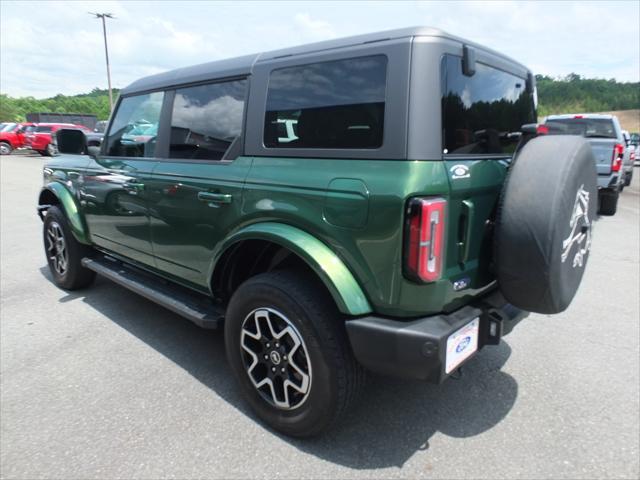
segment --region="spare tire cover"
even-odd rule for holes
[[[581,282],[591,246],[591,232],[597,209],[597,176],[592,149],[586,140],[578,136],[553,135],[534,138],[523,147],[512,162],[502,193],[497,215],[494,242],[494,256],[498,284],[505,298],[514,305],[527,311],[550,314],[564,311],[570,304]]]

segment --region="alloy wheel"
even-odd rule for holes
[[[52,220],[47,229],[47,255],[57,273],[62,276],[66,273],[68,265],[68,254],[63,232],[61,226],[56,222]]]
[[[242,325],[240,340],[244,367],[252,383],[263,399],[276,408],[284,410],[292,410],[301,406],[309,396],[312,376],[310,360],[304,340],[296,328],[282,313],[270,308],[260,308],[251,312],[245,319]]]

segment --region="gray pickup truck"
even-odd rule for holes
[[[598,176],[598,213],[602,215],[612,215],[616,213],[619,194],[625,185],[625,166],[630,163],[630,152],[626,145],[621,126],[616,116],[600,114],[565,114],[561,115],[551,115],[546,119],[545,124],[549,129],[549,133],[580,135],[586,138],[591,145],[595,159]]]

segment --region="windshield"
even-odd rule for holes
[[[12,130],[18,124],[14,123],[7,123],[9,124],[4,124],[0,130],[0,132],[8,132]]]
[[[562,133],[573,135],[579,135],[594,138],[617,138],[614,125],[612,119],[594,118],[563,118],[559,119],[548,119],[545,123],[559,127]]]

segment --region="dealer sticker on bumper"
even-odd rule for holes
[[[452,372],[458,365],[477,351],[478,345],[479,319],[478,317],[449,336],[447,340],[447,345],[445,371],[447,375]]]

